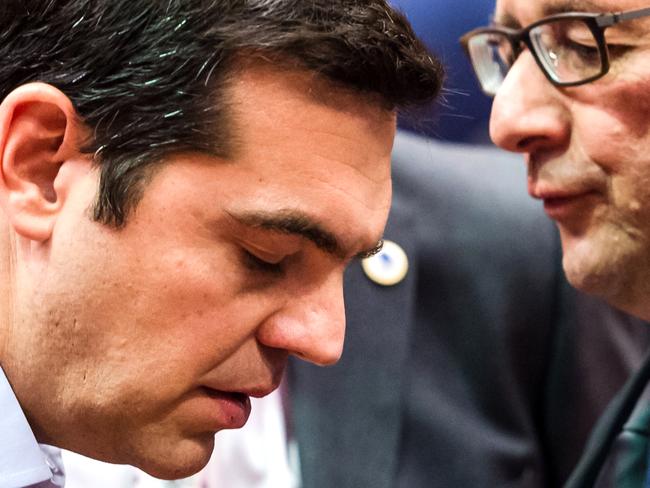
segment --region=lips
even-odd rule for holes
[[[242,393],[236,392],[228,392],[216,390],[208,387],[203,387],[206,394],[211,397],[219,399],[224,398],[228,398],[232,399],[232,401],[241,403],[243,405],[247,402],[249,402],[249,399],[247,395]]]
[[[194,418],[201,429],[216,432],[223,429],[234,429],[243,427],[248,419],[251,409],[250,397],[263,397],[277,389],[283,376],[284,367],[279,367],[264,374],[251,375],[248,380],[244,379],[237,382],[228,381],[214,373],[209,377],[203,377],[190,394],[193,399],[192,404],[195,411]]]
[[[219,428],[232,429],[243,427],[248,419],[251,409],[250,399],[248,395],[238,392],[231,392],[216,390],[205,386],[200,388],[201,392],[210,400],[211,405],[212,415],[217,422]]]
[[[599,193],[591,190],[581,191],[568,191],[556,190],[550,191],[548,190],[531,193],[533,197],[543,200],[545,213],[552,219],[560,222],[579,219],[588,216],[594,205],[594,200],[599,197]]]

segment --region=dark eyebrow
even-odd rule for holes
[[[505,12],[506,13],[495,14],[492,16],[490,24],[494,26],[499,26],[506,27],[514,29],[522,28],[520,22],[513,16],[509,13]]]
[[[258,228],[302,237],[310,241],[320,249],[340,259],[345,259],[349,256],[334,234],[326,229],[320,224],[314,221],[302,212],[291,210],[281,210],[272,212],[245,212],[239,213],[232,211],[227,211],[228,215],[238,222],[249,227]],[[358,253],[353,257],[363,259],[380,252],[384,242],[380,240],[376,245]]]

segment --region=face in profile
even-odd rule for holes
[[[185,477],[201,468],[210,457],[215,431],[241,427],[247,420],[250,396],[263,396],[277,387],[289,354],[323,366],[336,362],[341,352],[345,325],[341,276],[346,265],[357,255],[375,247],[382,235],[390,203],[390,154],[395,127],[394,114],[347,93],[337,93],[335,105],[308,94],[316,85],[306,73],[251,67],[236,76],[229,93],[237,143],[233,158],[225,161],[205,154],[182,153],[169,158],[149,179],[140,202],[119,231],[92,221],[87,215],[97,193],[98,173],[88,162],[78,162],[48,244],[36,268],[21,271],[21,283],[35,282],[34,294],[17,302],[16,315],[21,326],[10,339],[8,365],[17,393],[39,440],[62,439],[60,445],[104,460],[134,464],[161,478]]]
[[[649,319],[650,309],[644,302],[650,287],[650,66],[650,16],[613,25],[605,31],[610,63],[609,72],[601,78],[586,84],[570,87],[554,87],[539,68],[528,49],[524,49],[511,68],[495,96],[491,120],[491,136],[498,145],[508,150],[525,153],[528,165],[528,188],[532,196],[543,200],[546,212],[559,225],[564,255],[564,267],[569,279],[575,286],[604,297],[614,304]],[[514,28],[524,27],[548,15],[559,12],[578,11],[582,2],[498,0],[496,8],[495,22]],[[566,29],[561,44],[584,57],[598,51],[583,28]],[[592,12],[615,12],[644,8],[648,3],[629,0],[594,0]],[[565,62],[564,69],[573,70],[574,66]]]

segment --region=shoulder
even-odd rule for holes
[[[401,131],[396,138],[393,154],[394,217],[405,208],[416,215],[417,229],[422,245],[432,245],[437,242],[446,248],[462,246],[468,252],[472,249],[489,249],[491,254],[502,252],[513,257],[509,251],[517,251],[524,254],[543,252],[550,256],[556,252],[558,243],[554,225],[543,213],[541,203],[532,199],[526,192],[526,167],[521,157],[494,148],[443,143]]]
[[[532,200],[526,193],[526,168],[521,156],[510,154],[492,147],[463,145],[441,142],[404,132],[399,132],[396,138],[393,153],[393,174],[395,195],[398,199],[410,195],[424,201],[446,202],[445,208],[460,202],[462,208],[479,205],[500,215],[504,213],[513,215],[530,214],[542,215],[539,203]]]

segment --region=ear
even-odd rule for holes
[[[67,173],[61,169],[68,160],[79,156],[79,144],[81,140],[81,125],[77,120],[76,113],[69,98],[53,86],[41,83],[30,83],[19,87],[10,93],[0,105],[0,202],[13,228],[18,235],[33,241],[45,241],[50,238],[54,224],[62,206],[67,190],[61,181]]]

